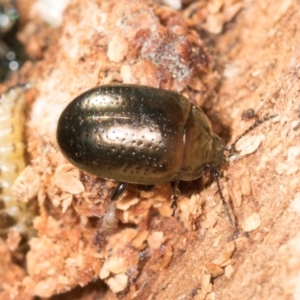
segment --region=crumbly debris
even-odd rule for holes
[[[240,140],[237,142],[235,149],[240,152],[240,156],[243,156],[248,155],[256,151],[260,145],[263,140],[265,139],[265,135],[264,134],[260,134],[258,135],[248,136],[244,137]]]
[[[297,102],[299,97],[299,31],[299,10],[292,1],[276,2],[247,2],[247,7],[237,16],[242,1],[185,1],[185,13],[154,5],[151,1],[86,2],[73,0],[65,11],[62,26],[51,30],[34,14],[19,35],[27,46],[28,54],[36,60],[24,66],[20,78],[30,79],[39,91],[28,111],[26,136],[30,168],[22,175],[22,183],[18,189],[21,200],[33,199],[39,206],[39,212],[34,221],[38,234],[30,241],[31,249],[27,254],[28,275],[14,263],[15,255],[10,249],[14,249],[17,238],[13,235],[0,247],[4,263],[4,270],[1,274],[1,299],[29,299],[36,295],[47,297],[74,289],[78,285],[85,286],[102,276],[110,288],[101,299],[114,299],[111,289],[124,299],[173,298],[188,297],[196,299],[233,298],[238,294],[241,299],[252,298],[253,290],[260,299],[297,296],[299,287],[298,221],[297,202],[300,183],[298,173],[299,157],[293,148],[299,139]],[[171,189],[168,185],[157,186],[152,192],[139,191],[134,185],[111,207],[110,196],[117,183],[85,174],[66,170],[75,186],[74,191],[67,181],[53,181],[58,167],[69,163],[58,150],[55,138],[56,124],[60,113],[67,103],[83,91],[93,86],[114,82],[138,83],[180,91],[198,105],[204,104],[215,131],[228,139],[241,133],[250,125],[240,121],[241,112],[252,106],[259,116],[272,112],[281,112],[277,119],[258,129],[257,133],[266,134],[258,150],[228,165],[221,182],[226,200],[234,194],[233,205],[239,224],[254,212],[260,216],[261,224],[256,221],[251,223],[256,230],[246,233],[230,226],[217,192],[216,184],[184,183],[175,217],[171,217],[170,201]],[[237,19],[228,26],[225,17],[219,15],[231,7]],[[201,39],[204,27],[210,55]],[[213,37],[206,32],[221,32]]]

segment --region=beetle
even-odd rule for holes
[[[225,161],[223,140],[213,133],[210,122],[202,110],[190,103],[187,99],[177,92],[145,86],[124,84],[125,85],[106,85],[93,88],[81,94],[68,104],[59,118],[57,129],[57,142],[64,156],[73,164],[80,169],[103,178],[111,179],[121,182],[111,199],[116,199],[129,183],[145,185],[154,185],[169,182],[174,182],[174,191],[175,200],[178,193],[177,187],[180,180],[191,181],[201,177],[204,171],[208,169],[216,169]]]
[[[229,150],[222,139],[213,132],[210,122],[202,110],[190,103],[187,98],[176,92],[146,86],[122,84],[118,85],[106,85],[93,88],[81,94],[68,104],[59,118],[57,128],[57,142],[64,156],[74,165],[82,170],[100,177],[120,181],[119,185],[111,198],[115,201],[125,189],[129,183],[144,185],[154,185],[173,181],[173,196],[172,207],[176,209],[176,202],[179,193],[178,186],[179,181],[190,181],[200,178],[205,171],[210,171],[217,180],[219,176],[218,168],[226,161],[224,151]],[[258,121],[245,132],[248,132],[270,117]],[[223,204],[225,201],[218,182],[218,188]],[[244,134],[236,140],[232,146],[241,138]]]

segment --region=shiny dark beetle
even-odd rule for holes
[[[144,86],[132,85],[107,85],[90,89],[73,100],[62,113],[58,121],[57,134],[58,145],[63,153],[75,166],[84,171],[106,178],[126,183],[133,183],[145,185],[152,185],[169,182],[175,182],[175,198],[179,180],[190,181],[201,177],[205,170],[215,170],[225,161],[224,150],[224,143],[218,136],[213,133],[210,122],[202,111],[193,105],[184,97],[176,92]],[[117,189],[117,196],[125,189],[126,184]],[[112,197],[116,199],[116,194]]]

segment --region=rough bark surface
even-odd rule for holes
[[[300,107],[299,98],[300,58],[300,4],[296,1],[249,1],[242,4],[238,1],[209,1],[205,4],[195,1],[180,12],[151,1],[85,1],[73,0],[65,10],[63,23],[57,28],[47,27],[32,10],[20,35],[31,57],[39,60],[34,63],[28,62],[21,71],[22,80],[31,82],[36,92],[34,101],[29,104],[26,135],[29,162],[16,184],[13,192],[23,201],[37,201],[40,211],[33,222],[38,235],[29,241],[31,248],[26,257],[27,273],[12,262],[13,253],[9,249],[10,240],[1,241],[0,299],[29,299],[37,296],[56,299],[204,299],[300,299]],[[212,122],[213,129],[230,144],[254,122],[255,118],[241,118],[243,111],[253,108],[257,117],[279,114],[249,133],[237,146],[246,155],[225,165],[221,185],[225,199],[231,199],[237,226],[231,227],[218,194],[216,183],[203,184],[199,181],[181,186],[182,193],[175,217],[171,217],[170,201],[171,191],[169,185],[162,185],[150,192],[138,192],[134,186],[112,207],[109,197],[116,183],[84,174],[68,163],[59,151],[55,137],[57,119],[68,102],[88,88],[113,82],[141,84],[180,91],[194,103],[203,107]]]

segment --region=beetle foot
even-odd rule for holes
[[[178,198],[176,197],[177,198],[172,198],[172,199],[170,207],[174,209],[174,211],[177,207],[177,202]]]
[[[172,199],[171,206],[170,206],[173,210],[171,216],[174,217],[175,216],[175,212],[177,207],[177,199]]]
[[[173,192],[171,204],[171,208],[173,209],[172,216],[176,215],[175,214],[175,213],[177,206],[177,201],[179,197],[180,193],[180,191],[176,186],[173,190]]]

